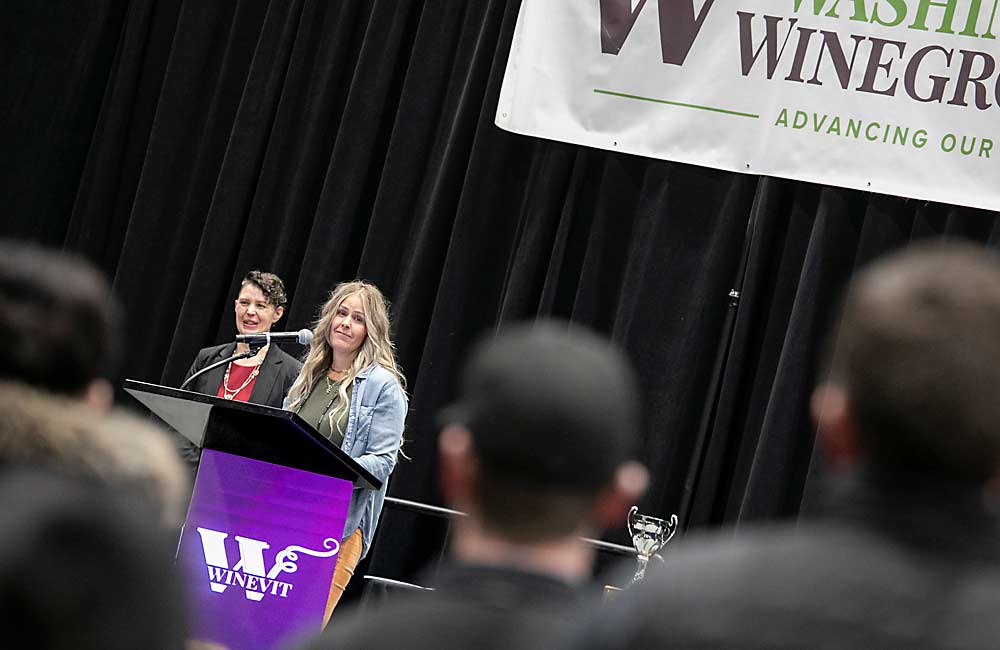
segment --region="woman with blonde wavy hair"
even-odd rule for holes
[[[381,490],[354,488],[324,619],[325,625],[348,583],[358,562],[367,554],[380,514],[389,478],[400,450],[407,405],[404,377],[399,369],[389,331],[388,303],[376,286],[357,280],[337,285],[323,305],[313,331],[313,341],[300,373],[288,393],[286,408],[296,412],[383,482]]]

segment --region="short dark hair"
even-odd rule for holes
[[[0,378],[19,381],[58,393],[75,395],[83,392],[94,379],[112,377],[117,368],[119,350],[120,310],[102,273],[82,258],[24,243],[0,240],[0,338],[5,342],[0,348]]]
[[[520,543],[532,543],[565,536],[578,530],[585,521],[600,490],[595,488],[564,487],[540,484],[498,471],[487,462],[480,462],[476,488],[476,502],[481,521],[484,527],[512,541]]]
[[[1000,460],[1000,401],[995,393],[1000,383],[1000,264],[994,255],[972,244],[939,243],[916,245],[875,262],[852,279],[847,292],[831,360],[830,381],[844,385],[859,428],[860,443],[870,463],[893,466],[982,484],[993,476]]]
[[[246,274],[241,282],[241,287],[248,283],[252,283],[260,289],[269,303],[276,308],[284,308],[287,304],[288,300],[285,286],[282,280],[275,274],[258,270],[253,270]]]
[[[558,321],[543,321],[506,327],[495,337],[477,344],[460,374],[459,402],[443,411],[441,424],[458,423],[470,430],[479,468],[476,498],[483,524],[511,539],[528,542],[566,535],[584,523],[597,494],[612,483],[616,469],[632,455],[637,436],[638,404],[635,376],[623,353],[605,339],[581,327]]]

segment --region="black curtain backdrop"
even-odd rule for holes
[[[378,284],[394,303],[395,337],[412,396],[407,431],[409,456],[392,477],[390,494],[436,504],[434,413],[451,398],[455,371],[471,341],[506,321],[552,315],[583,323],[614,338],[628,353],[641,375],[645,416],[641,457],[651,468],[654,485],[641,507],[650,514],[680,513],[685,529],[793,516],[799,512],[817,466],[807,408],[818,349],[845,281],[856,266],[917,238],[952,236],[998,245],[1000,226],[994,213],[663,162],[512,135],[493,126],[494,113],[519,4],[518,0],[219,1],[135,0],[52,1],[8,0],[0,6],[2,236],[32,239],[86,255],[107,271],[127,310],[129,338],[127,377],[177,386],[198,349],[234,335],[232,304],[240,277],[252,267],[275,271],[285,279],[292,300],[282,325],[293,330],[309,324],[326,292],[338,282],[360,276]],[[384,527],[377,548],[381,574],[406,579],[440,545],[431,523],[403,517]],[[623,530],[608,537],[624,543]]]

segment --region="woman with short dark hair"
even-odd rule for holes
[[[275,345],[266,345],[253,357],[232,362],[208,372],[194,380],[188,390],[236,401],[248,402],[281,408],[283,399],[299,374],[301,363]],[[234,303],[236,327],[239,334],[257,334],[267,332],[281,319],[288,301],[284,285],[276,274],[253,270],[242,280],[239,294]],[[201,349],[184,380],[213,363],[249,350],[247,343],[229,343]]]

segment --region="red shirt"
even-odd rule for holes
[[[230,389],[235,389],[241,386],[248,378],[253,371],[259,368],[259,366],[244,366],[233,363],[230,363],[228,385]],[[231,398],[236,401],[248,402],[252,392],[255,383],[258,377],[256,376]],[[232,395],[232,393],[226,393],[225,390],[227,383],[224,377],[217,392],[217,397],[225,397],[226,394]]]

